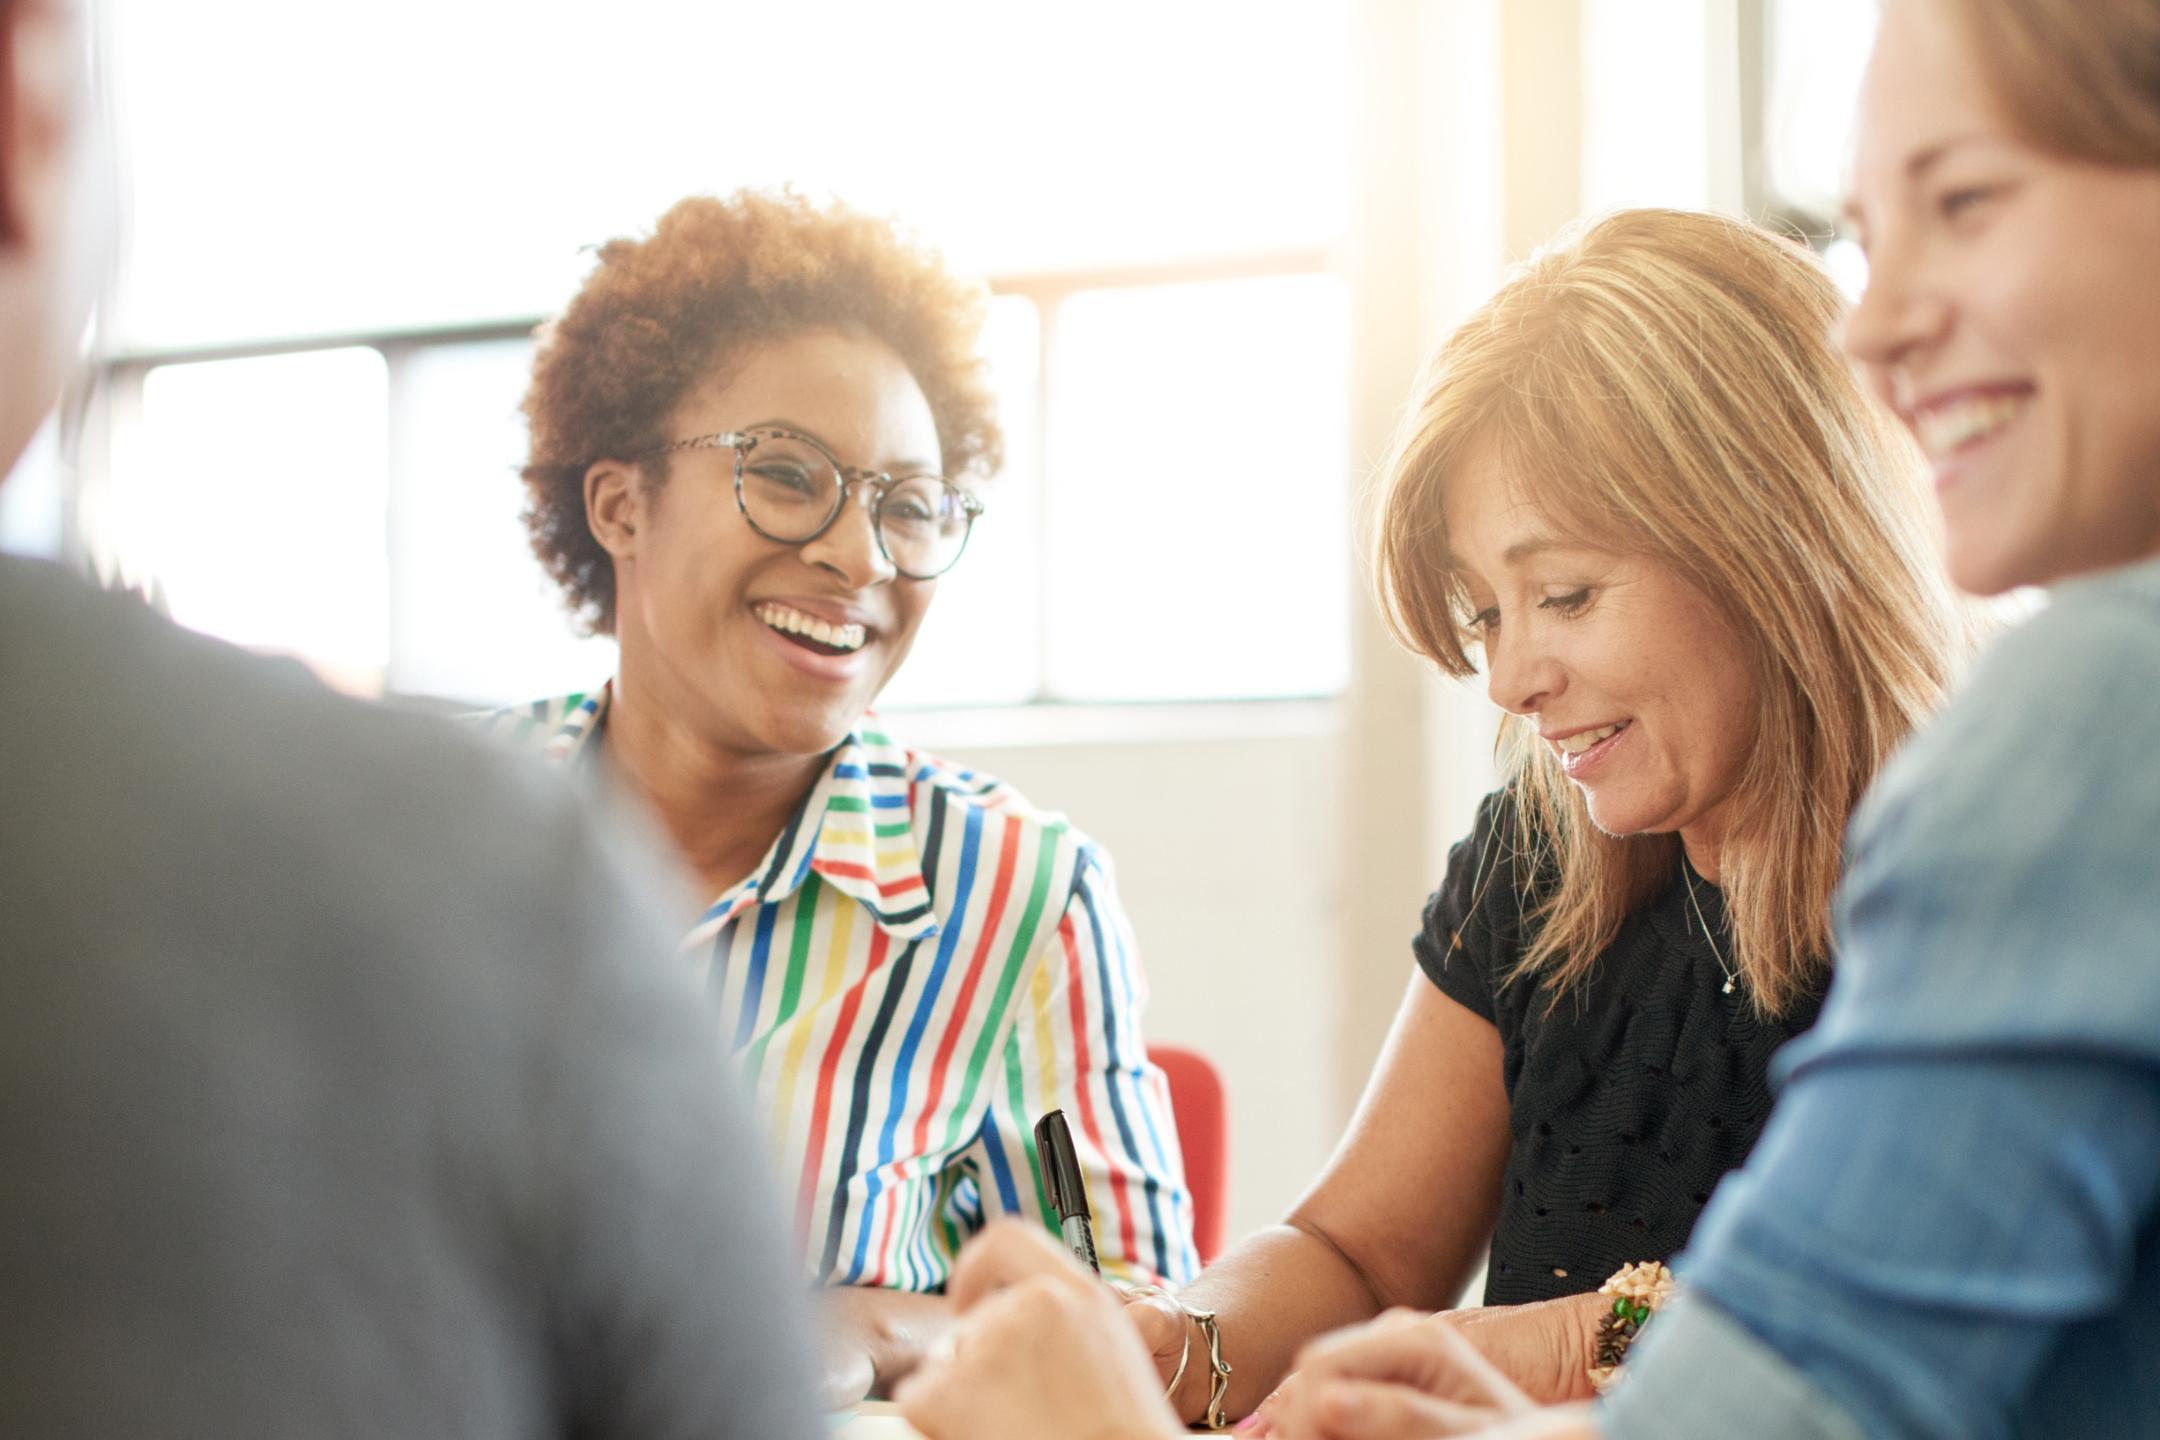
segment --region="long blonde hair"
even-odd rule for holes
[[[1473,458],[1502,466],[1536,509],[1565,531],[1668,567],[1708,598],[1750,652],[1758,732],[1736,787],[1719,863],[1733,957],[1760,1012],[1780,1015],[1828,959],[1829,913],[1847,817],[1890,752],[1931,710],[1947,681],[1961,633],[1941,569],[1917,455],[1900,429],[1864,393],[1830,339],[1842,300],[1808,253],[1753,226],[1705,214],[1640,209],[1611,215],[1541,253],[1445,343],[1424,375],[1386,467],[1375,554],[1382,609],[1396,636],[1452,676],[1472,674],[1465,583],[1450,554],[1442,503],[1449,480]],[[1517,846],[1552,883],[1535,908],[1519,974],[1541,973],[1555,998],[1581,980],[1630,914],[1672,880],[1679,848],[1675,835],[1608,836],[1593,826],[1584,802],[1527,723],[1508,717],[1499,747],[1518,822]]]

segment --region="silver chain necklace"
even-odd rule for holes
[[[1720,972],[1725,976],[1721,992],[1728,995],[1734,993],[1738,976],[1736,971],[1728,964],[1709,926],[1699,903],[1693,881],[1693,868],[1683,856],[1683,877],[1686,883],[1690,904],[1694,911],[1696,921],[1701,927]]]

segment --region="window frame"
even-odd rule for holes
[[[135,587],[147,579],[120,572],[84,512],[95,509],[110,472],[112,435],[140,415],[148,375],[167,366],[281,357],[346,348],[372,349],[384,358],[390,446],[385,500],[392,516],[411,499],[401,422],[413,358],[436,348],[529,341],[546,317],[521,317],[437,326],[334,332],[121,351],[102,357],[89,369],[80,401],[64,408],[61,438],[65,467],[63,504],[69,555],[110,582]],[[1167,733],[1314,733],[1331,727],[1339,691],[1182,699],[1079,700],[1060,695],[1049,685],[1052,613],[1046,593],[1038,595],[1034,690],[1025,699],[999,703],[912,704],[901,712],[940,731],[980,736],[988,744],[1036,743],[1081,735],[1117,740]],[[988,281],[991,297],[1024,299],[1036,313],[1033,419],[1024,456],[1008,455],[1008,470],[1026,471],[1035,487],[1042,531],[1054,524],[1058,495],[1049,470],[1059,317],[1064,302],[1082,294],[1230,281],[1325,276],[1348,281],[1335,247],[1314,245],[1203,259],[1003,275]],[[385,700],[434,707],[446,697],[394,688],[400,597],[393,582],[387,602],[392,647],[380,695]],[[388,525],[389,567],[395,575],[399,526]],[[1049,566],[1032,567],[1047,592]],[[1345,485],[1345,504],[1352,503],[1356,485]]]

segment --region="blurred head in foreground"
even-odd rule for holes
[[[1849,219],[1870,260],[1870,280],[1845,333],[1848,346],[1927,452],[1954,580],[1978,594],[2043,583],[2160,553],[2160,104],[2160,4],[2144,0],[1897,0],[1887,7],[1866,86]]]
[[[0,0],[0,225],[0,339],[8,358],[0,401],[0,475],[13,466],[58,398],[95,295],[93,286],[112,241],[105,219],[112,177],[97,167],[80,14],[72,0]]]
[[[298,669],[186,631],[46,560],[0,554],[0,692],[12,697],[0,766],[0,968],[9,988],[0,1015],[0,1433],[69,1439],[131,1434],[292,1435],[335,1429],[504,1437],[608,1433],[801,1436],[815,1434],[800,1293],[779,1257],[786,1240],[726,1058],[655,914],[668,900],[647,887],[666,862],[641,832],[436,720],[335,697]],[[83,46],[72,9],[48,0],[0,0],[0,458],[12,462],[55,402],[105,252]]]

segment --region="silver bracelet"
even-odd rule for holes
[[[1209,1398],[1205,1415],[1205,1422],[1212,1431],[1224,1428],[1223,1406],[1232,1369],[1222,1356],[1220,1327],[1215,1312],[1198,1310],[1178,1302],[1180,1309],[1199,1326],[1208,1343],[1211,1372]]]
[[[1222,1429],[1224,1424],[1223,1408],[1232,1369],[1222,1357],[1220,1328],[1216,1312],[1192,1307],[1167,1290],[1154,1285],[1132,1286],[1119,1285],[1126,1293],[1138,1296],[1159,1296],[1167,1300],[1189,1321],[1198,1325],[1207,1343],[1210,1372],[1210,1391],[1204,1419],[1211,1429]],[[1175,1407],[1176,1394],[1188,1369],[1191,1356],[1191,1327],[1190,1323],[1182,1329],[1184,1342],[1177,1367],[1166,1388],[1165,1397]]]
[[[1174,1373],[1166,1387],[1165,1396],[1175,1410],[1175,1397],[1189,1365],[1191,1349],[1191,1325],[1181,1324],[1181,1333],[1183,1340],[1179,1362]],[[1172,1304],[1176,1303],[1173,1297]]]

